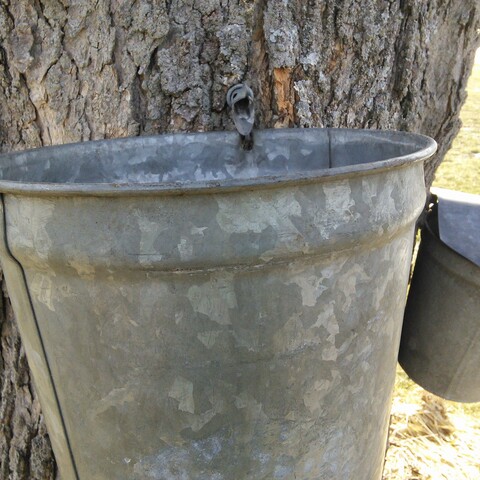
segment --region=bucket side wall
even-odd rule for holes
[[[223,269],[202,273],[163,273],[132,271],[130,276],[80,278],[67,269],[43,273],[27,270],[27,277],[35,298],[36,309],[81,479],[143,479],[148,478],[243,479],[301,478],[364,479],[379,479],[384,452],[413,232],[409,229],[384,245],[256,269],[235,272]]]

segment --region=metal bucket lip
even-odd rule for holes
[[[421,241],[429,245],[425,249],[425,254],[434,258],[438,265],[452,274],[477,287],[480,288],[480,269],[476,264],[453,249],[439,238],[437,220],[434,215],[429,215],[426,220],[425,225],[422,231],[422,237]]]
[[[436,220],[436,232],[441,242],[466,259],[472,262],[480,269],[480,241],[478,228],[480,224],[480,195],[435,187],[430,189],[434,202],[436,198],[435,210]]]
[[[327,132],[329,139],[331,134],[351,134],[365,136],[365,141],[384,138],[401,144],[402,140],[417,143],[418,149],[411,153],[382,160],[347,166],[319,169],[288,174],[259,176],[250,178],[215,180],[201,180],[176,182],[114,183],[59,183],[0,180],[0,193],[19,194],[28,194],[38,196],[128,196],[201,194],[231,192],[242,190],[277,188],[323,182],[334,176],[339,179],[374,174],[426,160],[436,152],[437,144],[435,140],[422,134],[392,130],[332,128],[287,128],[283,129],[267,129],[255,131],[255,135],[260,135],[273,142],[278,135],[294,138],[303,133]],[[0,154],[0,159],[17,154],[30,155],[41,150],[60,151],[64,150],[67,158],[70,150],[76,146],[107,147],[115,143],[118,147],[122,142],[127,145],[141,141],[167,140],[179,136],[217,138],[222,136],[226,140],[239,139],[238,133],[231,131],[214,131],[210,132],[172,133],[147,136],[127,137],[42,147],[15,152]]]

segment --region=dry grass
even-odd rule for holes
[[[480,404],[464,405],[446,401],[426,392],[409,380],[399,366],[392,410],[389,442],[383,480],[471,480],[480,479]]]
[[[428,393],[410,381],[402,369],[398,367],[392,410],[389,443],[386,459],[383,480],[480,480],[480,403],[472,404],[462,404],[445,401]],[[463,126],[450,151],[437,172],[434,186],[472,193],[480,194],[480,49],[468,86],[468,98],[461,115]]]

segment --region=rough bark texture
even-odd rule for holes
[[[439,154],[426,164],[426,182],[429,187],[435,170],[459,128],[458,116],[479,38],[480,8],[477,0],[303,0],[116,0],[0,0],[0,148],[9,150],[110,137],[150,134],[168,131],[228,129],[234,128],[225,107],[225,94],[230,85],[247,80],[257,97],[257,127],[330,126],[403,129],[428,134],[439,142]],[[43,480],[55,478],[55,466],[8,299],[4,295],[1,317],[0,479]]]

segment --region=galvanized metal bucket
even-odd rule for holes
[[[435,142],[424,136],[395,132],[309,129],[255,131],[253,150],[243,151],[237,133],[228,132],[144,137],[60,146],[0,156],[0,188],[2,195],[1,261],[63,480],[175,479],[216,480],[304,479],[373,480],[380,479],[410,263],[414,224],[425,202],[422,161],[435,152]]]
[[[446,399],[462,402],[480,402],[480,267],[476,262],[480,253],[478,236],[480,225],[480,196],[476,206],[455,199],[452,208],[445,209],[444,241],[440,238],[438,208],[442,204],[453,200],[440,197],[439,201],[429,213],[425,227],[422,231],[421,242],[409,293],[405,315],[399,361],[406,372],[414,381],[429,391]],[[477,221],[469,221],[468,212],[475,213]]]

